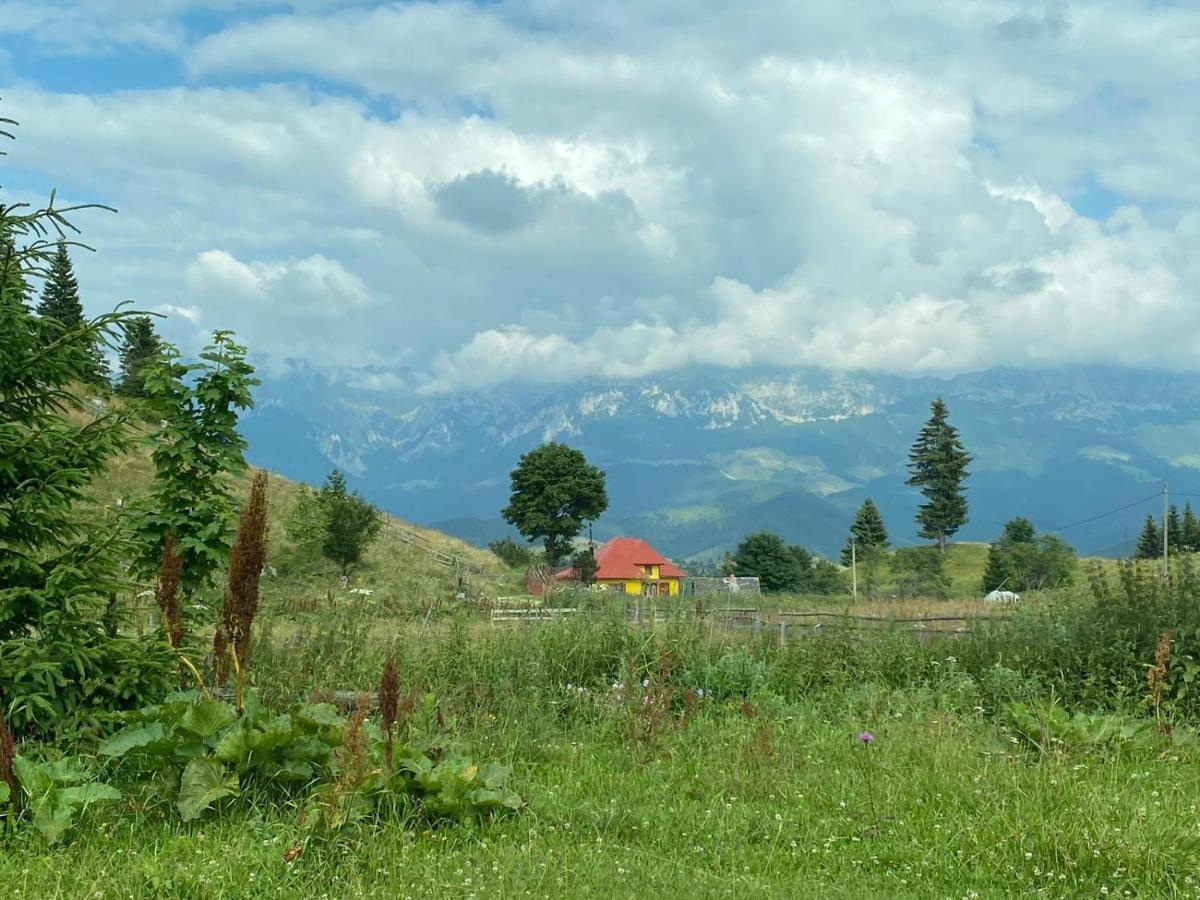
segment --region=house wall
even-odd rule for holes
[[[614,589],[614,586],[624,586],[618,590],[623,589],[626,594],[641,595],[644,583],[640,580],[606,579],[597,579],[595,583],[605,589]],[[668,585],[668,596],[680,596],[680,580],[676,578],[665,579]],[[656,577],[655,580],[663,580]]]

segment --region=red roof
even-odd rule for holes
[[[639,566],[659,565],[661,578],[684,578],[684,573],[655,550],[642,539],[619,537],[610,540],[596,551],[596,558],[598,569],[595,578],[601,580],[646,580],[648,577]]]

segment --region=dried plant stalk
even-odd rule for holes
[[[179,592],[184,566],[183,558],[178,548],[178,541],[173,533],[168,533],[162,547],[155,589],[155,598],[162,615],[169,642],[173,650],[178,650],[183,640],[184,630],[182,611],[179,602]]]
[[[213,647],[214,673],[218,684],[224,684],[228,677],[230,647],[236,656],[239,673],[245,673],[249,663],[253,622],[258,610],[261,573],[266,562],[267,516],[267,472],[260,470],[255,474],[249,498],[240,515],[237,535],[231,550],[229,580],[222,611],[222,619],[215,633]]]
[[[7,784],[10,790],[10,800],[14,807],[19,807],[20,795],[13,767],[16,755],[14,737],[5,720],[2,710],[0,710],[0,782]]]
[[[388,770],[393,768],[393,751],[395,724],[397,720],[399,703],[399,688],[398,677],[393,657],[389,655],[385,663],[379,688],[379,703],[385,740],[385,757]]]

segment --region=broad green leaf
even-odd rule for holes
[[[7,782],[0,781],[0,805],[5,804],[9,799],[11,795],[11,790]]]
[[[122,796],[119,790],[109,785],[100,783],[89,783],[61,789],[58,793],[59,802],[73,807],[84,806],[99,802],[120,800]]]
[[[511,768],[502,764],[493,762],[488,764],[483,767],[480,773],[480,778],[484,786],[489,789],[494,790],[502,788],[511,774]]]
[[[18,756],[13,760],[13,770],[24,789],[32,797],[37,797],[45,794],[51,788],[51,781],[37,764],[26,758]]]
[[[318,704],[307,704],[301,707],[297,714],[297,718],[304,723],[323,728],[341,728],[346,724],[345,719],[338,713],[334,704],[324,703]]]
[[[202,738],[208,738],[216,734],[222,728],[237,718],[236,709],[230,704],[215,699],[204,699],[189,708],[181,720],[181,727]]]
[[[144,722],[138,724],[125,727],[102,742],[99,748],[99,753],[106,756],[121,757],[132,750],[144,748],[163,740],[164,736],[164,730],[161,722]]]
[[[214,749],[216,756],[221,760],[235,764],[240,768],[249,758],[252,751],[252,732],[245,728],[235,728],[224,734]]]
[[[239,780],[236,773],[225,774],[221,762],[214,758],[192,759],[184,769],[181,778],[179,798],[176,805],[184,821],[190,821],[198,818],[200,814],[218,800],[238,793]]]

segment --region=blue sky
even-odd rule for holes
[[[121,211],[80,221],[96,251],[76,261],[93,312],[127,299],[167,314],[164,331],[189,347],[214,328],[234,328],[267,363],[383,367],[380,390],[442,392],[521,382],[639,375],[697,365],[799,364],[899,372],[953,372],[985,367],[1001,355],[1010,366],[1109,363],[1195,369],[1200,358],[1200,166],[1197,92],[1200,86],[1200,12],[1192,4],[997,0],[814,3],[776,0],[733,6],[687,0],[595,3],[560,0],[485,3],[192,2],[188,0],[9,0],[0,3],[0,94],[5,112],[23,123],[1,182],[12,195],[33,198],[55,184],[71,200],[105,200]]]

